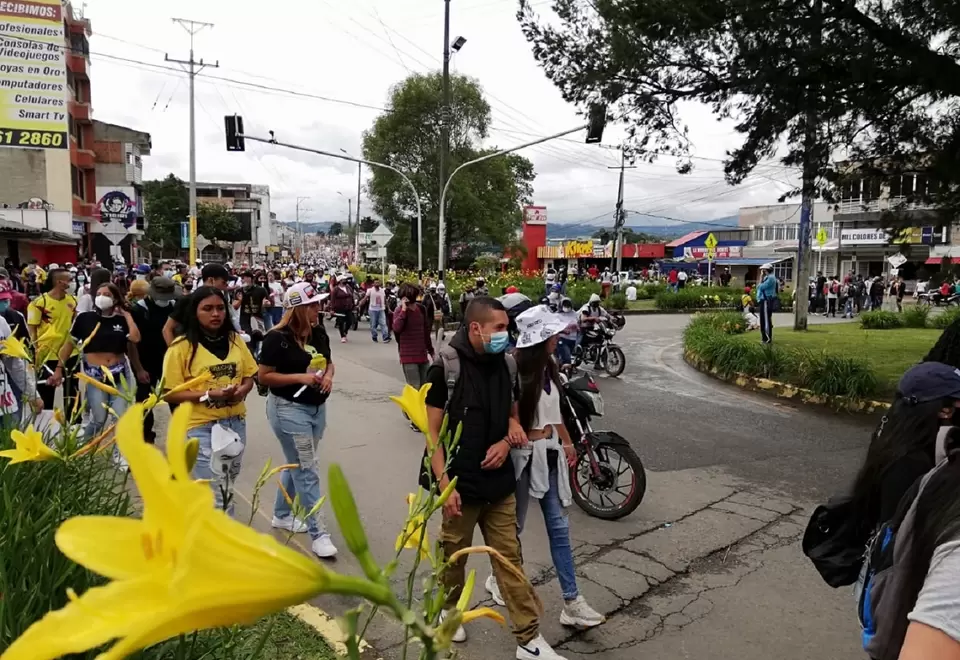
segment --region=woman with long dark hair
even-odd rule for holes
[[[76,316],[67,339],[59,351],[59,362],[49,382],[55,387],[64,379],[65,365],[73,354],[74,348],[83,342],[79,369],[86,377],[119,390],[123,387],[134,387],[133,375],[128,356],[130,343],[137,344],[140,340],[140,333],[122,294],[113,284],[103,283],[94,292],[95,311],[83,312]],[[112,394],[90,383],[85,386],[84,395],[89,416],[84,426],[85,437],[89,440],[100,434],[106,428],[110,409],[120,418],[127,408],[127,400],[120,394]],[[120,460],[120,454],[115,451],[115,457]]]
[[[600,625],[606,619],[588,604],[578,590],[569,529],[569,520],[563,509],[572,503],[568,468],[576,464],[577,454],[563,420],[561,409],[562,390],[558,364],[554,357],[560,333],[566,329],[567,322],[544,306],[536,306],[520,314],[516,320],[519,335],[516,352],[519,386],[518,410],[520,423],[528,439],[527,445],[510,449],[517,479],[516,497],[518,534],[522,533],[531,497],[538,500],[545,522],[551,554],[561,588],[564,605],[560,617],[561,624],[582,629]],[[497,604],[505,605],[495,579],[492,575],[486,580],[486,587]]]
[[[188,436],[199,440],[199,452],[192,474],[195,479],[208,479],[218,507],[224,508],[233,516],[233,486],[240,472],[242,456],[246,441],[245,406],[244,401],[253,386],[257,365],[246,344],[234,329],[224,296],[219,289],[202,285],[189,299],[183,334],[170,344],[164,360],[163,377],[164,387],[169,390],[204,376],[206,380],[188,389],[168,395],[167,399],[170,404],[194,403],[188,426]]]
[[[267,418],[280,443],[287,463],[299,465],[296,469],[284,471],[281,484],[276,496],[272,523],[274,527],[297,533],[306,531],[311,535],[313,552],[323,558],[333,557],[338,553],[325,527],[321,514],[312,510],[320,500],[320,481],[317,466],[317,450],[326,426],[326,402],[332,389],[335,370],[331,357],[330,340],[320,320],[320,304],[328,294],[318,294],[310,283],[302,282],[291,286],[284,296],[284,314],[279,323],[265,335],[260,353],[259,382],[270,390],[267,399]],[[297,495],[308,514],[306,521],[296,520],[287,501]]]

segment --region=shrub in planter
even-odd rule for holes
[[[610,309],[617,310],[623,310],[627,308],[627,300],[625,294],[621,293],[615,293],[610,295],[607,301],[607,304]]]
[[[931,308],[926,306],[907,307],[900,315],[904,327],[911,328],[925,328],[928,324]]]
[[[860,315],[860,324],[863,329],[889,329],[904,327],[904,320],[900,314],[894,312],[879,310],[864,312]]]
[[[929,318],[929,327],[937,329],[944,329],[960,318],[960,308],[951,307],[940,313]]]
[[[706,325],[713,329],[718,330],[727,334],[741,334],[746,332],[747,325],[741,313],[729,311],[719,311],[713,312],[697,314],[691,322],[691,326]]]
[[[667,290],[660,291],[655,298],[655,304],[658,309],[671,310],[687,310],[735,308],[738,304],[741,293],[737,290],[731,288],[713,287],[701,287],[691,286],[675,292]]]
[[[878,388],[878,380],[870,365],[861,359],[849,357],[833,353],[794,349],[794,363],[791,368],[791,381],[820,395],[833,396],[850,396],[858,398],[865,398],[875,393]]]

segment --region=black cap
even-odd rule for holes
[[[170,278],[163,276],[153,277],[150,283],[149,294],[152,299],[158,301],[174,300],[176,296],[176,289],[174,281]]]
[[[912,403],[923,403],[945,399],[960,399],[960,369],[938,362],[924,362],[913,367],[904,374],[899,383],[898,390],[902,398]]]

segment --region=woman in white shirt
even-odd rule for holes
[[[562,392],[558,365],[554,357],[560,335],[569,324],[546,306],[536,306],[522,313],[516,319],[519,335],[515,356],[517,363],[519,386],[519,418],[528,439],[526,446],[512,449],[511,455],[517,478],[516,494],[518,534],[522,533],[531,498],[539,501],[546,527],[551,553],[565,603],[560,618],[560,624],[580,629],[595,627],[604,622],[604,617],[593,609],[579,593],[569,530],[569,520],[563,509],[573,502],[568,469],[577,462],[577,454],[563,420],[561,409]],[[504,604],[494,577],[490,576],[486,582],[486,587],[497,604]]]

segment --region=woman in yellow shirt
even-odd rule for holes
[[[167,390],[207,374],[210,379],[201,385],[168,396],[167,401],[173,405],[188,402],[195,404],[189,423],[189,437],[199,439],[199,454],[192,474],[195,479],[208,479],[218,505],[233,516],[233,486],[240,472],[242,455],[246,441],[245,398],[252,388],[258,367],[252,355],[230,320],[223,294],[215,288],[204,286],[194,291],[189,302],[184,335],[173,341],[165,354],[163,374],[164,386]]]

